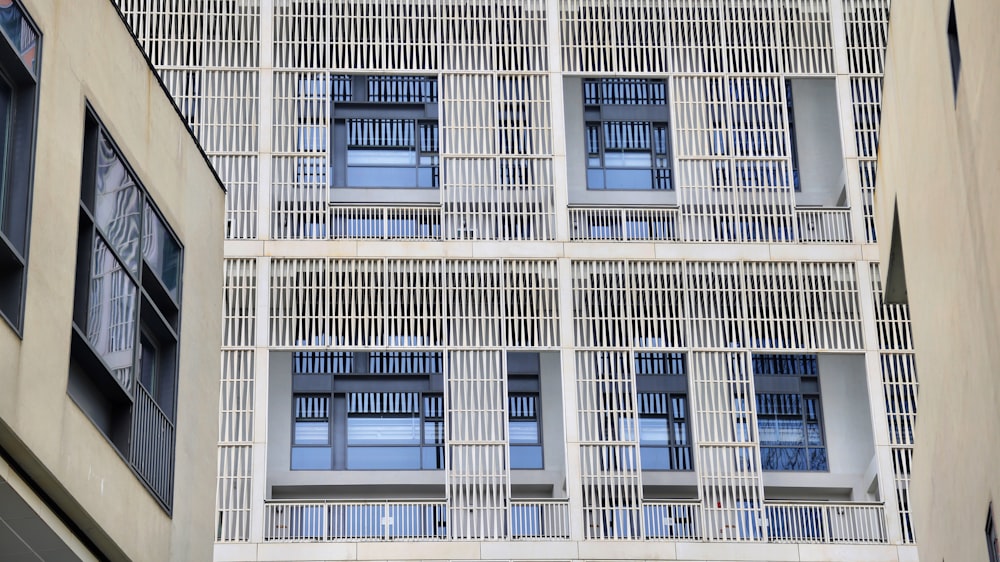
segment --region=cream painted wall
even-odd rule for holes
[[[1000,501],[1000,409],[996,408],[1000,395],[1000,354],[998,320],[1000,316],[1000,223],[996,219],[1000,201],[997,185],[1000,174],[1000,75],[996,70],[1000,41],[1000,4],[990,0],[954,0],[961,56],[961,74],[956,96],[953,89],[946,31],[949,5],[947,0],[894,3],[885,84],[877,198],[883,256],[888,254],[894,204],[898,205],[900,233],[920,380],[919,408],[911,493],[921,560],[987,561],[984,530],[988,505]]]
[[[148,560],[209,560],[213,541],[220,329],[224,192],[112,4],[103,0],[24,0],[24,6],[42,32],[42,45],[33,201],[24,330],[21,342],[4,323],[0,328],[0,442],[109,557]],[[89,102],[184,245],[182,321],[180,343],[175,486],[173,517],[167,515],[93,424],[67,396],[67,388],[85,106]]]

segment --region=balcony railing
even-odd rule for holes
[[[851,227],[850,209],[815,209],[797,208],[796,215],[800,242],[808,243],[852,243],[853,239]]]
[[[442,235],[441,224],[441,208],[436,206],[378,206],[332,205],[329,208],[329,238],[336,239],[440,239]]]
[[[732,522],[729,534],[704,533],[705,516],[700,502],[647,500],[641,505],[641,531],[636,513],[630,517],[631,510],[616,508],[590,510],[601,524],[608,527],[599,538],[696,541],[739,541],[785,543],[867,544],[887,544],[884,505],[872,503],[786,502],[766,502],[762,508],[741,508]],[[398,540],[444,540],[449,538],[448,509],[444,500],[354,502],[340,501],[269,501],[265,503],[264,541],[275,542],[387,541]],[[569,540],[572,535],[568,500],[540,500],[515,500],[510,502],[510,538],[514,540]],[[503,533],[490,538],[502,538]]]
[[[443,539],[447,537],[447,508],[444,501],[418,501],[343,502],[337,501],[315,502],[273,501],[265,503],[265,541],[370,541]]]
[[[570,531],[569,509],[567,500],[534,500],[530,501],[511,501],[511,538],[531,540],[540,539],[570,539]]]
[[[679,210],[675,207],[571,207],[569,211],[570,215],[571,239],[576,240],[652,241],[668,241],[679,240]]]
[[[701,530],[701,502],[663,502],[646,500],[643,505],[644,530],[646,539],[699,540],[703,537]]]
[[[884,508],[882,504],[848,503],[788,503],[766,502],[765,507],[765,520],[761,526],[766,528],[767,540],[771,542],[812,543],[870,543],[881,544],[887,542]]]
[[[172,504],[174,473],[174,448],[175,428],[170,419],[141,385],[134,385],[134,410],[132,422],[132,436],[129,453],[129,460],[144,481],[165,506],[169,508]]]

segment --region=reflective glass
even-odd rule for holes
[[[167,230],[160,219],[148,204],[146,204],[144,220],[145,228],[143,243],[143,256],[146,262],[161,281],[170,294],[176,298],[179,278],[180,252],[180,247]]]
[[[294,470],[329,470],[332,468],[331,459],[331,449],[327,447],[293,447],[291,457],[291,468]]]
[[[7,213],[7,171],[9,163],[9,151],[12,104],[12,91],[10,85],[0,78],[0,230],[4,230]]]
[[[87,335],[88,340],[118,381],[127,390],[131,392],[133,353],[136,339],[137,290],[132,280],[106,244],[99,238],[95,240],[88,300]]]
[[[416,184],[416,167],[389,167],[367,166],[349,166],[347,170],[347,185],[352,188],[413,188]]]
[[[536,420],[513,420],[509,422],[509,439],[511,444],[534,444],[539,442],[538,423]]]
[[[348,444],[355,445],[411,444],[420,445],[420,422],[418,417],[348,417],[347,425],[348,435]]]
[[[25,64],[33,73],[37,73],[36,62],[37,47],[38,35],[25,19],[21,10],[15,2],[0,3],[0,26],[10,41],[11,45]]]
[[[641,444],[658,445],[665,445],[669,444],[669,437],[666,418],[660,418],[640,417],[639,422],[639,440]]]
[[[360,165],[381,166],[415,166],[417,161],[415,150],[400,149],[395,150],[389,149],[352,148],[347,150],[347,164],[350,166]]]
[[[510,452],[510,463],[511,469],[543,469],[543,455],[541,446],[534,446],[512,445],[509,450]]]
[[[643,470],[671,470],[670,464],[669,449],[665,447],[640,447],[640,455]]]
[[[421,448],[417,447],[347,447],[347,469],[353,470],[360,469],[379,469],[416,470],[421,468]]]
[[[652,172],[648,167],[645,169],[605,169],[606,181],[605,189],[623,189],[648,190],[652,188]]]
[[[327,444],[329,437],[329,423],[325,420],[318,421],[295,421],[294,443],[302,445],[311,444]]]
[[[99,228],[112,247],[117,251],[127,267],[135,274],[139,261],[140,193],[133,179],[107,139],[101,135],[98,152],[94,218]]]
[[[605,152],[605,166],[609,168],[614,168],[618,167],[627,168],[643,168],[647,169],[651,167],[651,154],[648,152]]]

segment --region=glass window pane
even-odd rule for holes
[[[407,444],[420,445],[420,423],[418,417],[349,417],[347,422],[348,436],[348,443],[352,445],[373,444]]]
[[[621,189],[648,190],[652,188],[652,172],[648,167],[645,169],[638,169],[634,170],[624,169],[608,169],[605,171],[606,177],[606,189]]]
[[[165,287],[172,296],[176,297],[179,278],[180,248],[176,241],[167,230],[160,219],[148,204],[145,207],[145,231],[143,241],[143,256],[146,262],[163,283]]]
[[[94,214],[96,223],[110,244],[119,254],[127,267],[133,272],[137,272],[139,244],[140,193],[133,179],[116,153],[107,138],[101,135],[98,152],[95,204]]]
[[[87,337],[94,350],[99,354],[120,384],[127,390],[131,391],[133,351],[136,337],[136,321],[137,291],[135,285],[104,241],[99,237],[95,239],[88,299]]]
[[[416,166],[416,151],[401,149],[397,150],[383,149],[369,149],[355,148],[347,150],[347,164],[350,166],[358,166],[362,165],[371,166]]]
[[[541,446],[510,446],[510,464],[512,469],[543,469],[543,455]]]
[[[639,422],[639,439],[640,443],[654,445],[665,445],[669,444],[669,436],[666,418],[660,418],[640,417]]]
[[[291,457],[291,468],[294,470],[330,470],[332,467],[332,463],[331,449],[327,447],[293,447]]]
[[[9,152],[11,116],[12,106],[12,91],[10,85],[0,78],[0,144],[0,179],[0,229],[5,231],[7,211],[7,173]]]
[[[19,6],[13,2],[7,2],[0,6],[0,26],[9,39],[11,45],[22,60],[33,72],[37,72],[35,65],[36,61],[37,35],[30,25],[26,22]]]
[[[643,470],[671,470],[669,454],[669,449],[665,447],[640,447],[640,456]]]
[[[347,447],[347,468],[351,470],[362,469],[376,469],[419,470],[421,465],[421,447]]]
[[[413,188],[416,184],[416,168],[410,167],[356,166],[347,168],[347,186],[353,188]]]
[[[512,420],[509,424],[509,431],[510,443],[515,444],[533,444],[538,443],[539,439],[538,429],[538,425],[537,421],[531,420]]]
[[[301,445],[314,444],[328,444],[329,426],[328,421],[296,421],[295,426],[294,442]]]

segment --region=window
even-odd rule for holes
[[[793,186],[795,191],[801,191],[799,168],[798,147],[796,132],[792,82],[791,80],[785,80],[786,100],[786,110],[788,123],[790,142],[790,151],[792,171]]]
[[[662,393],[638,393],[640,455],[643,470],[691,470],[691,457],[687,426],[687,396]]]
[[[822,424],[821,405],[818,382],[818,361],[816,355],[753,354],[752,361],[756,386],[757,421],[762,463],[762,469],[780,471],[825,471],[829,469]]]
[[[539,398],[537,394],[510,394],[509,399],[509,423],[510,465],[512,469],[543,469],[543,462],[540,427],[537,407]]]
[[[954,1],[949,3],[949,11],[947,29],[948,46],[951,65],[951,69],[953,84],[953,93],[957,101],[957,93],[960,74],[961,62],[961,55],[959,45],[959,41],[956,18],[955,14]]]
[[[510,465],[511,469],[544,469],[542,430],[540,418],[540,409],[542,404],[540,380],[540,357],[539,353],[521,352],[508,352],[507,357],[508,416],[508,432]]]
[[[0,41],[0,316],[17,331],[21,330],[22,322],[31,206],[32,176],[35,128],[36,87],[39,67],[39,33],[18,2],[0,2],[0,27],[3,37]]]
[[[439,137],[437,115],[437,78],[418,76],[336,76],[331,79],[330,95],[333,105],[331,168],[331,184],[339,188],[437,188],[439,184]],[[327,151],[325,125],[306,125],[300,127],[299,150],[323,152]],[[314,180],[321,171],[316,171],[316,159],[305,159],[300,166],[300,174]],[[310,94],[325,91],[313,81],[299,87],[306,88]]]
[[[688,425],[687,384],[685,356],[681,353],[647,352],[637,352],[634,359],[637,393],[638,435],[642,470],[692,470],[692,463]]]
[[[81,195],[69,394],[115,446],[166,509],[172,503],[175,407],[182,247],[106,131],[92,114],[88,114],[85,130],[83,176]]]
[[[293,354],[293,422],[290,466],[292,470],[438,470],[444,468],[444,407],[441,376],[443,357],[441,352],[361,351],[355,352],[300,352]]]
[[[666,82],[659,80],[636,79],[602,79],[583,81],[584,99],[585,138],[587,154],[587,187],[593,190],[671,190],[671,162],[668,121],[669,117]]]

